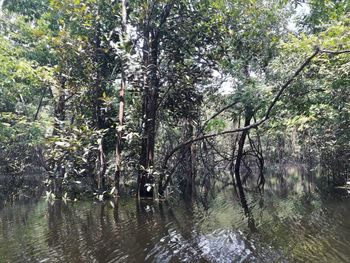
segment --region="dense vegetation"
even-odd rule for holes
[[[165,0],[160,1],[142,0],[5,0],[2,4],[0,28],[0,173],[14,178],[31,172],[48,174],[46,182],[49,193],[57,197],[74,198],[81,194],[97,194],[99,200],[109,195],[119,195],[127,188],[134,189],[140,197],[164,196],[169,185],[190,196],[195,190],[195,186],[212,187],[217,182],[236,185],[241,195],[246,181],[253,178],[256,188],[263,189],[265,168],[277,163],[302,162],[312,169],[319,167],[323,176],[335,184],[344,184],[349,173],[350,147],[350,6],[348,0],[272,1],[221,0],[207,1]]]

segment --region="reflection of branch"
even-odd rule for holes
[[[314,58],[319,54],[337,55],[341,54],[350,53],[350,50],[342,50],[338,51],[324,50],[317,47],[313,53],[313,54],[308,57],[303,63],[287,81],[283,84],[278,92],[270,104],[266,112],[264,117],[260,120],[250,125],[240,128],[221,132],[203,135],[198,136],[192,139],[186,141],[182,143],[177,146],[167,154],[163,162],[163,168],[167,168],[167,163],[173,154],[185,146],[194,142],[209,138],[227,134],[235,133],[248,130],[255,128],[259,126],[265,122],[270,118],[270,115],[277,102],[281,97],[284,91],[289,87],[292,82],[303,70],[307,65],[309,65],[313,58]]]

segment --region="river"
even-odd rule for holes
[[[43,199],[39,201],[27,201],[8,203],[0,209],[0,262],[161,262],[341,262],[350,262],[350,200],[346,191],[328,190],[317,185],[317,179],[312,175],[302,175],[291,168],[284,173],[268,178],[264,193],[246,192],[248,210],[243,208],[232,188],[228,187],[203,194],[203,189],[198,190],[198,197],[185,201],[172,198],[167,202],[137,201],[133,198],[121,198],[118,203],[108,201],[104,203],[87,201],[69,202],[60,201],[50,202]]]

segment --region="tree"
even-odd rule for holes
[[[1,76],[0,101],[0,113],[1,161],[1,165],[5,173],[20,173],[29,170],[32,163],[40,164],[40,161],[36,159],[35,149],[43,143],[42,137],[46,132],[44,128],[49,120],[45,119],[39,119],[38,117],[40,110],[47,102],[43,102],[43,90],[52,83],[52,68],[42,64],[39,58],[41,53],[46,54],[46,50],[41,47],[46,42],[41,35],[45,29],[45,25],[41,24],[34,28],[29,26],[25,21],[24,16],[11,17],[11,15],[3,13],[1,19],[0,56],[3,66],[0,71]],[[32,44],[34,38],[36,45]]]
[[[348,75],[347,71],[349,54],[349,40],[346,32],[349,30],[348,19],[344,17],[330,26],[325,31],[309,35],[305,35],[300,38],[292,36],[285,42],[281,46],[282,53],[278,61],[288,59],[293,53],[294,59],[290,62],[300,61],[300,59],[306,52],[310,52],[314,46],[320,46],[325,50],[313,60],[312,65],[295,83],[289,90],[286,96],[287,100],[283,100],[284,106],[290,111],[281,113],[285,116],[278,122],[289,130],[293,127],[297,129],[297,133],[303,154],[299,157],[308,162],[317,163],[321,161],[323,167],[328,167],[324,172],[338,184],[344,183],[344,181],[348,172],[346,167],[341,164],[347,159],[348,143],[346,143],[349,135],[345,127],[348,125],[348,106],[345,102],[350,98],[348,90]],[[283,76],[282,70],[275,64],[275,73],[279,76]],[[332,166],[337,163],[337,170]],[[283,69],[285,72],[285,64]],[[329,169],[331,165],[333,168]]]

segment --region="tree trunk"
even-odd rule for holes
[[[194,153],[194,149],[193,144],[187,144],[183,149],[182,157],[183,161],[183,176],[182,181],[183,189],[182,189],[185,196],[188,197],[192,196],[193,191],[194,189],[195,169],[194,160],[195,158]],[[186,118],[184,128],[184,140],[187,140],[192,138],[194,134],[194,128],[191,120]]]
[[[146,30],[144,50],[144,67],[146,72],[143,99],[143,130],[141,146],[140,167],[141,165],[138,181],[138,193],[139,197],[153,197],[153,188],[154,178],[150,171],[153,167],[154,163],[154,153],[156,129],[157,107],[159,92],[159,80],[157,74],[158,52],[158,39],[155,32]],[[148,45],[149,41],[152,45]]]
[[[143,61],[144,78],[142,104],[142,116],[143,120],[142,125],[142,135],[140,161],[140,171],[138,177],[138,197],[153,197],[154,187],[154,178],[151,171],[154,165],[154,152],[155,146],[156,124],[159,95],[160,83],[158,73],[159,51],[159,47],[162,37],[162,28],[166,22],[170,14],[171,9],[175,3],[173,2],[166,4],[159,16],[155,16],[154,10],[154,6],[157,3],[153,3],[153,7],[147,6],[145,11],[148,15],[145,17],[143,27]],[[153,19],[158,20],[155,24],[149,22]],[[154,25],[158,23],[158,27]]]
[[[125,91],[127,83],[126,72],[125,58],[122,54],[121,61],[121,82],[119,94],[119,117],[118,115],[119,122],[119,126],[117,130],[116,154],[115,162],[116,160],[115,169],[115,178],[116,195],[118,196],[120,192],[120,182],[121,172],[122,150],[122,139],[124,134],[124,130],[123,125],[124,125],[125,105]],[[126,0],[121,0],[122,18],[122,28],[120,36],[120,40],[124,47],[127,40],[127,36],[126,25],[127,21],[126,4]]]
[[[95,126],[98,130],[103,129],[105,125],[103,113],[102,109],[103,107],[103,103],[102,99],[104,90],[103,85],[103,80],[104,74],[106,67],[106,61],[103,53],[101,50],[101,26],[98,20],[96,20],[94,41],[95,47],[95,56],[94,60],[96,69],[96,78],[94,87],[94,91],[92,100],[95,107],[93,111],[94,116]],[[97,160],[99,169],[95,171],[96,173],[97,188],[101,191],[105,189],[106,180],[105,176],[106,166],[104,148],[104,140],[103,135],[99,142],[99,154]],[[99,15],[99,10],[97,10],[97,15]]]
[[[242,197],[244,196],[244,193],[240,175],[240,169],[244,153],[244,146],[247,135],[249,131],[245,129],[242,133],[240,138],[238,144],[237,156],[234,168],[235,179],[239,192],[239,196]],[[245,127],[249,125],[253,115],[252,109],[246,108],[245,113],[245,120],[244,125]]]
[[[251,149],[257,159],[257,166],[259,170],[259,173],[257,181],[257,187],[259,190],[263,190],[265,182],[264,171],[264,157],[263,155],[261,141],[259,133],[257,129],[257,143],[254,142],[252,138],[251,138],[248,133],[248,137]]]
[[[126,83],[124,74],[122,72],[122,81],[120,89],[119,100],[119,126],[117,131],[116,152],[115,163],[116,161],[115,168],[115,182],[114,182],[116,189],[116,194],[119,195],[120,189],[121,166],[122,156],[122,138],[124,133],[123,128],[124,122],[123,124],[124,116],[124,109],[125,105],[124,103],[125,89]]]
[[[98,189],[103,189],[103,188],[105,184],[105,179],[104,175],[106,170],[105,157],[105,156],[103,148],[103,140],[101,137],[98,142],[99,148],[98,146],[99,152],[99,157],[100,167],[99,171],[96,171],[99,173],[98,180]]]
[[[54,125],[53,136],[55,136],[59,134],[63,127],[63,123],[65,120],[66,116],[65,112],[66,100],[66,92],[65,90],[66,78],[62,76],[60,82],[61,86],[59,90],[58,99],[55,104],[54,113],[55,121]],[[51,189],[53,192],[57,197],[61,196],[62,192],[62,182],[65,172],[65,167],[60,163],[53,163],[54,172],[54,176],[53,189]]]
[[[241,135],[238,145],[237,156],[235,164],[234,171],[236,182],[239,192],[239,196],[241,203],[242,207],[244,210],[244,212],[248,219],[248,226],[252,232],[256,232],[256,228],[255,221],[251,212],[248,206],[241,180],[240,173],[240,167],[243,160],[244,150],[244,146],[246,138],[249,132],[249,130],[244,130]],[[251,108],[250,107],[246,107],[245,112],[245,116],[244,125],[245,127],[250,125],[250,122],[253,117],[253,112]]]
[[[41,109],[44,97],[45,97],[46,92],[47,88],[45,88],[47,87],[43,88],[41,97],[39,103],[39,105],[38,106],[33,120],[36,121],[38,119],[39,113]]]

